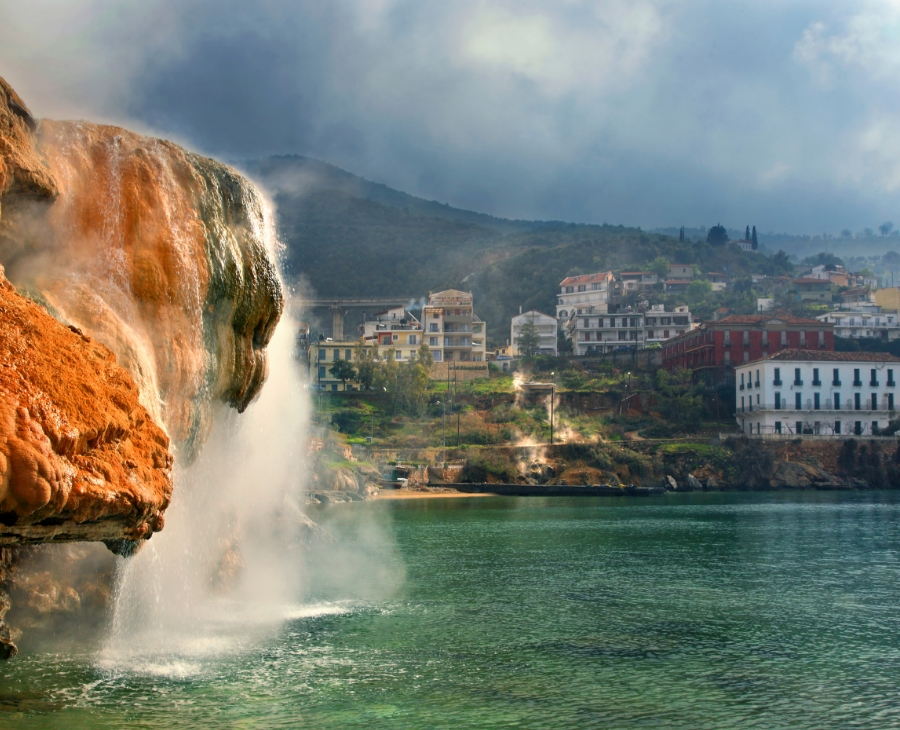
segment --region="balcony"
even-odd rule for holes
[[[840,387],[842,384],[843,383],[839,380],[833,380],[832,382],[832,386],[836,387]]]
[[[871,402],[861,402],[859,410],[857,409],[854,402],[846,402],[836,407],[831,399],[820,401],[820,408],[815,408],[814,400],[808,399],[798,408],[795,404],[789,404],[787,400],[782,400],[779,404],[771,403],[748,406],[744,408],[738,407],[738,412],[764,411],[795,412],[814,412],[821,413],[826,412],[841,413],[846,412],[861,413],[887,413],[893,416],[898,410],[893,404],[886,403],[874,409],[871,408]]]
[[[779,386],[783,385],[783,381],[779,378],[772,381],[774,386]]]
[[[815,386],[820,386],[823,384],[822,383],[819,379],[815,379],[812,381],[812,385]]]
[[[862,385],[862,381],[860,380],[854,380],[852,384],[854,388],[855,387],[861,387]]]
[[[877,387],[879,384],[880,383],[876,380],[870,380],[869,385],[871,387]]]
[[[796,379],[793,381],[793,385],[796,386],[802,386],[804,383],[805,382],[801,379]]]

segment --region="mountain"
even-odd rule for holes
[[[508,337],[509,320],[521,307],[554,313],[559,282],[570,274],[645,267],[659,256],[671,262],[699,264],[702,272],[726,270],[737,276],[763,272],[782,273],[787,258],[773,267],[773,260],[759,253],[742,251],[734,246],[712,247],[705,240],[680,242],[676,237],[622,226],[574,224],[558,222],[508,220],[424,200],[356,176],[331,165],[302,157],[277,157],[243,163],[241,167],[271,193],[277,207],[279,234],[284,245],[283,266],[289,281],[303,279],[317,295],[325,297],[396,296],[418,298],[447,287],[474,292],[476,313],[488,323],[488,343],[503,344]]]

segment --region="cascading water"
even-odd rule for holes
[[[188,466],[177,466],[175,496],[167,515],[167,528],[148,542],[138,555],[124,562],[120,569],[111,635],[100,657],[101,665],[123,666],[140,671],[162,667],[176,672],[201,656],[240,649],[242,642],[280,621],[298,595],[303,524],[300,511],[309,402],[303,376],[292,352],[293,324],[287,319],[280,324],[270,347],[271,375],[260,397],[242,416],[224,406],[216,409],[212,433],[197,459]]]

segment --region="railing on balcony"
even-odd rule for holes
[[[767,410],[805,412],[820,412],[824,411],[841,412],[876,412],[893,413],[898,410],[896,406],[890,403],[878,404],[876,408],[872,408],[871,401],[862,401],[858,409],[854,402],[846,402],[836,406],[830,398],[820,402],[820,407],[816,408],[813,400],[808,399],[798,408],[796,403],[791,404],[784,399],[779,403],[751,404],[745,407],[738,407],[738,412],[750,412]]]

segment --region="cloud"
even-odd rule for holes
[[[253,4],[240,0],[33,0],[0,8],[0,70],[40,115],[97,117],[155,131],[227,160],[293,152],[317,157],[412,193],[499,215],[654,225],[757,221],[758,227],[799,231],[856,228],[900,215],[899,100],[894,89],[900,58],[900,4],[865,0],[784,0],[780,3],[652,0],[457,0],[451,4],[421,0],[261,0]]]

